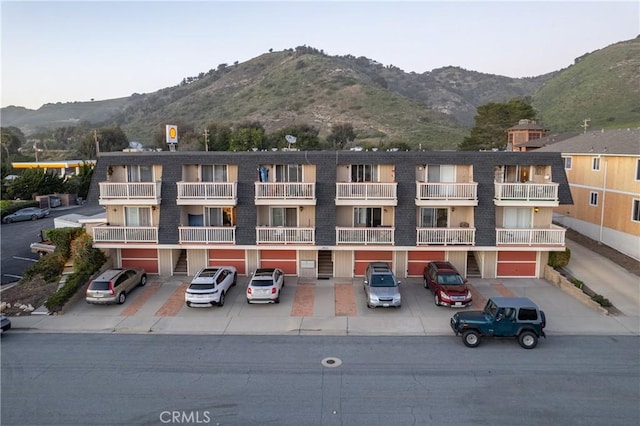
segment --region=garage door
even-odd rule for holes
[[[424,267],[425,267],[427,262],[432,261],[442,261],[446,260],[446,255],[444,251],[410,251],[408,254],[408,276],[422,276]]]
[[[504,251],[502,252],[498,252],[497,263],[497,277],[501,277],[505,278],[512,277],[536,277],[537,265],[537,252],[530,251],[526,252],[518,252]]]
[[[245,251],[236,249],[210,249],[208,255],[208,266],[232,266],[236,267],[237,273],[240,275],[246,275]]]
[[[158,264],[158,253],[157,249],[126,249],[122,248],[120,252],[122,266],[123,268],[138,267],[144,268],[147,273],[158,274],[159,269]]]
[[[286,275],[297,275],[297,254],[296,250],[262,250],[260,253],[260,266],[263,268],[279,268],[283,270]]]
[[[355,276],[360,277],[364,276],[367,264],[374,261],[387,262],[393,271],[393,251],[354,251],[354,266]]]

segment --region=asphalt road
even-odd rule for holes
[[[40,240],[40,231],[43,230],[54,228],[54,218],[74,213],[90,216],[104,211],[101,206],[90,206],[84,205],[71,208],[66,208],[52,209],[50,215],[45,218],[33,221],[29,221],[17,222],[9,224],[2,224],[0,228],[1,237],[0,250],[2,254],[0,262],[1,273],[0,280],[2,286],[19,280],[25,269],[38,259],[38,255],[31,252],[30,244]]]
[[[2,336],[1,355],[1,425],[95,425],[102,424],[151,425],[176,424],[251,425],[479,425],[627,425],[639,423],[640,340],[636,337],[570,336],[548,338],[534,350],[522,350],[514,340],[489,340],[477,349],[465,348],[458,337],[258,336],[207,336],[9,333]]]

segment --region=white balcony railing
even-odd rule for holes
[[[340,182],[336,184],[336,200],[390,200],[397,201],[397,183],[395,182],[386,183],[376,182],[350,183],[344,183]]]
[[[161,189],[161,181],[155,182],[99,182],[100,194],[100,201],[115,200],[142,200],[157,201],[160,199]]]
[[[391,227],[336,227],[336,244],[362,244],[367,245],[371,244],[392,245],[394,244],[394,236],[395,228]]]
[[[177,197],[178,201],[183,200],[198,200],[202,201],[211,200],[227,200],[229,201],[237,199],[237,182],[177,182]]]
[[[95,242],[128,243],[158,243],[158,227],[148,226],[113,226],[101,225],[93,228],[93,241]]]
[[[197,227],[193,226],[178,226],[179,234],[179,241],[181,244],[186,243],[220,244],[235,244],[235,227],[225,226],[208,227],[204,226]]]
[[[417,245],[475,245],[475,228],[417,228]]]
[[[446,183],[424,182],[416,182],[417,188],[417,198],[420,200],[477,200],[477,182],[465,183],[458,183],[450,182]]]
[[[266,199],[290,199],[297,200],[304,199],[315,200],[315,183],[289,182],[255,182],[255,200]]]
[[[500,228],[496,229],[496,245],[516,245],[539,246],[565,246],[565,229],[552,224],[550,228],[521,229],[519,228]]]
[[[261,244],[315,244],[315,228],[289,227],[256,227],[256,243]]]
[[[495,199],[503,201],[530,201],[534,202],[539,201],[549,201],[558,202],[558,183],[549,183],[545,184],[531,183],[495,183]]]

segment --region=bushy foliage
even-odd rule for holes
[[[90,235],[83,233],[77,236],[71,243],[71,254],[74,264],[74,270],[79,273],[86,273],[91,274],[100,268],[106,261],[106,256],[102,251],[93,247],[93,241]]]
[[[332,126],[331,132],[326,139],[329,144],[336,150],[341,150],[347,148],[349,144],[355,140],[356,134],[352,124],[350,123],[340,123]]]
[[[67,189],[69,193],[75,193],[79,197],[86,199],[88,194],[94,168],[87,163],[83,163],[79,168],[79,172],[75,175],[68,179],[67,184]]]
[[[569,263],[571,255],[571,250],[567,247],[563,252],[555,251],[549,253],[548,265],[556,269],[561,268],[565,266]]]
[[[19,177],[12,181],[7,190],[8,196],[13,199],[32,200],[34,195],[42,195],[66,192],[66,185],[63,178],[50,172],[45,172],[44,169],[37,168],[35,169],[27,169],[23,171]]]
[[[67,259],[71,253],[71,246],[72,242],[76,237],[84,232],[83,228],[71,227],[67,227],[63,228],[48,229],[45,233],[46,238],[52,242],[56,247],[56,252],[61,253]]]
[[[24,271],[23,276],[20,281],[21,282],[29,281],[36,276],[39,275],[47,282],[55,281],[62,273],[66,260],[66,256],[59,252],[55,252],[43,256],[36,262],[31,265]]]
[[[74,295],[79,287],[89,279],[89,275],[75,273],[70,275],[69,275],[64,285],[55,293],[48,297],[44,304],[47,309],[51,312],[56,312],[62,309],[67,301]]]

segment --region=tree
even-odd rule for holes
[[[229,149],[235,151],[247,151],[255,148],[259,150],[266,148],[266,141],[265,130],[261,123],[256,121],[257,122],[246,122],[238,124],[236,128],[231,133],[229,141]]]
[[[522,119],[535,119],[536,113],[532,106],[529,104],[528,99],[514,99],[504,103],[489,103],[478,107],[475,119],[475,125],[471,131],[470,136],[464,138],[463,142],[459,145],[458,149],[462,151],[469,151],[499,149],[504,149],[507,144],[506,130],[516,124]]]
[[[100,152],[108,152],[121,151],[129,146],[129,142],[128,138],[120,126],[115,126],[96,129],[93,131],[87,132],[77,147],[77,153],[81,158],[90,159],[96,159],[96,142],[95,138],[97,137]]]
[[[356,134],[351,123],[343,123],[332,126],[331,132],[327,138],[327,142],[336,150],[345,149],[349,144],[355,140]]]
[[[157,131],[155,132],[153,140],[156,148],[167,149],[166,130],[166,125],[169,124],[176,125],[178,129],[178,149],[183,151],[194,150],[198,150],[198,146],[200,145],[200,136],[196,131],[193,125],[186,122],[180,119],[176,119],[159,126]]]
[[[46,172],[40,168],[24,170],[20,176],[12,181],[7,190],[8,196],[13,199],[18,199],[29,200],[33,199],[34,195],[44,195],[53,193],[66,191],[66,185],[64,179],[50,172]]]
[[[270,148],[274,147],[279,148],[288,147],[289,143],[285,139],[286,135],[291,135],[296,137],[296,143],[291,147],[301,150],[320,150],[319,129],[307,124],[299,124],[286,127],[267,136],[267,147]]]
[[[80,167],[78,173],[67,180],[67,191],[70,193],[74,193],[86,200],[88,193],[93,173],[93,167],[87,163],[83,163]]]
[[[19,154],[19,148],[25,143],[26,139],[24,135],[20,129],[15,127],[1,127],[0,132],[2,151],[0,154],[3,163],[11,162],[10,157],[14,156]]]
[[[211,123],[206,126],[208,133],[208,151],[225,151],[229,150],[230,141],[231,129],[228,125],[217,123]],[[205,140],[203,135],[201,141],[201,145],[204,151]]]

